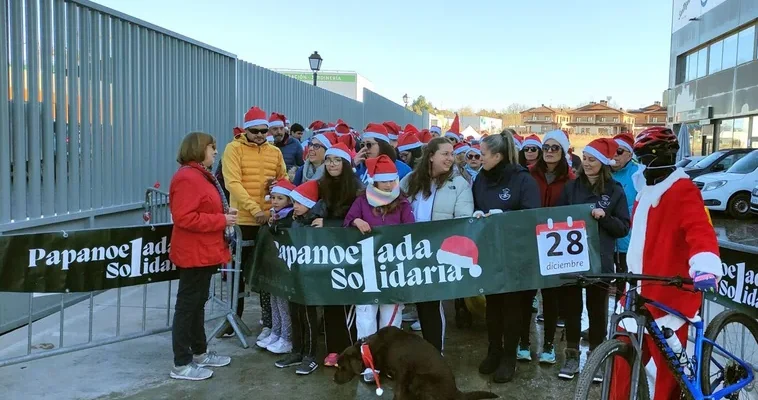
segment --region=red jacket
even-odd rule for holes
[[[197,163],[192,163],[185,167],[181,167],[174,175],[170,184],[169,196],[170,200],[170,209],[174,224],[172,233],[169,259],[180,268],[191,268],[220,265],[229,262],[231,257],[229,249],[224,237],[224,232],[226,224],[221,197],[212,181],[211,173]]]
[[[548,184],[544,173],[539,170],[535,164],[530,167],[530,172],[532,176],[537,182],[540,190],[541,206],[544,207],[550,207],[555,206],[567,181],[576,179],[573,169],[569,168],[568,175],[560,178],[556,178],[552,183]]]

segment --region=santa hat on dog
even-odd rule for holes
[[[301,204],[310,209],[310,208],[314,207],[316,203],[319,199],[318,180],[312,180],[304,183],[291,190],[290,194],[290,198],[295,201]]]
[[[583,152],[594,157],[604,165],[613,166],[617,164],[613,158],[620,145],[613,139],[607,138],[600,138],[594,140],[584,147]]]
[[[280,194],[286,196],[290,196],[291,191],[295,189],[294,185],[286,179],[281,179],[274,183],[270,191],[270,194]],[[270,202],[270,195],[265,195],[265,201]]]
[[[268,122],[265,111],[261,109],[256,106],[252,107],[245,113],[244,118],[243,128],[246,129],[258,125],[264,125],[268,126]]]
[[[366,159],[365,164],[367,169],[368,183],[394,181],[398,179],[398,173],[396,165],[388,155],[380,155],[379,157]]]

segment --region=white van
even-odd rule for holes
[[[705,205],[711,210],[718,211],[725,211],[734,218],[742,219],[747,218],[751,215],[751,193],[758,183],[758,150],[754,150],[733,164],[730,168],[723,172],[710,173],[697,177],[693,181],[701,191]]]

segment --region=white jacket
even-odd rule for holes
[[[455,175],[446,181],[442,187],[437,189],[433,203],[432,214],[432,221],[443,220],[447,220],[457,218],[467,218],[472,216],[474,209],[473,194],[470,186],[466,179],[456,173]],[[402,192],[407,192],[409,180],[413,173],[412,171],[400,181],[400,185]],[[413,198],[407,199],[412,202]]]

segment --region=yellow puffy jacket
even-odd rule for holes
[[[266,191],[266,184],[269,179],[277,179],[287,178],[286,166],[281,151],[274,145],[266,142],[260,146],[248,141],[245,135],[240,135],[227,145],[224,151],[222,161],[222,169],[225,185],[230,194],[230,206],[238,210],[238,225],[257,225],[253,216],[262,211],[269,213],[270,203],[265,201]]]

